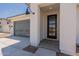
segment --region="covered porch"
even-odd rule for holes
[[[54,49],[58,49],[54,51],[58,51],[57,50],[65,54],[72,55],[76,55],[76,19],[75,21],[76,17],[76,4],[59,4],[55,3],[54,5],[54,3],[50,4],[46,3],[47,4],[41,4],[33,3],[35,4],[31,3],[30,6],[31,10],[36,14],[30,14],[30,45],[37,47],[39,46],[40,47],[46,48],[54,50]],[[53,27],[57,26],[56,27],[54,30],[52,29],[54,33],[51,32],[51,34],[48,30],[50,29],[51,25],[48,24],[48,22],[50,23],[51,21],[48,21],[48,16],[49,16],[52,15],[56,15],[57,17],[52,18],[55,20],[57,20],[55,26],[53,26]],[[51,20],[52,17],[51,16],[49,20]],[[69,23],[70,22],[72,23]]]
[[[59,12],[60,6],[60,4],[49,4],[51,5],[44,6],[40,6],[40,37],[41,41],[40,42],[39,47],[45,48],[56,51],[57,52],[61,51],[59,49],[59,36],[58,38],[59,34],[59,30],[58,32],[59,28],[59,14],[60,10]]]

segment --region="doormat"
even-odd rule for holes
[[[63,53],[57,52],[56,52],[56,56],[71,56]]]
[[[79,53],[79,44],[76,48],[76,52]]]
[[[36,52],[38,48],[30,45],[22,49],[25,51],[32,52],[30,53],[35,53]]]

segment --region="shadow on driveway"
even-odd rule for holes
[[[5,56],[33,56],[35,54],[29,53],[31,52],[23,51],[22,49],[27,46],[29,45],[29,37],[21,37],[13,36],[9,36],[5,38],[1,38],[0,42],[2,45],[2,47],[0,49],[1,50],[0,55]]]

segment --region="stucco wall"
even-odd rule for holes
[[[20,15],[8,18],[9,19],[13,22],[16,21],[25,20],[26,19],[30,19],[30,15],[29,15],[24,14]]]
[[[2,23],[2,28],[3,32],[9,32],[10,28],[9,30],[9,25],[10,25],[9,23],[8,25],[6,20],[3,20]]]
[[[46,39],[47,37],[47,16],[50,15],[57,14],[57,41],[59,38],[59,23],[60,17],[59,19],[60,13],[59,15],[59,10],[53,10],[49,12],[42,12],[41,10],[40,17],[41,23],[40,21],[41,25],[40,23],[41,27],[40,25],[40,31],[41,33],[40,32],[41,38],[42,39]]]
[[[77,6],[77,39],[76,42],[78,46],[79,44],[79,6]]]
[[[61,3],[60,6],[60,51],[63,53],[71,55],[75,55],[76,51],[76,4],[72,3],[66,3],[68,4]]]
[[[35,14],[30,14],[30,44],[33,46],[38,46],[40,42],[40,12],[38,3],[33,3],[35,4],[31,3],[30,7],[33,12],[35,12]]]
[[[2,27],[0,23],[0,33],[2,31]],[[0,21],[1,23],[1,19]]]
[[[1,25],[0,32],[10,32],[9,25],[11,24],[7,24],[7,20],[3,20],[5,19],[1,20],[0,19],[1,24],[0,25]]]

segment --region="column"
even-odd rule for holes
[[[30,6],[31,10],[36,14],[30,14],[30,43],[32,46],[36,46],[37,47],[39,45],[40,41],[40,10],[38,4],[34,3],[35,4],[31,3]]]
[[[61,3],[60,6],[60,51],[63,53],[70,55],[75,55],[76,51],[76,4],[72,3]]]

